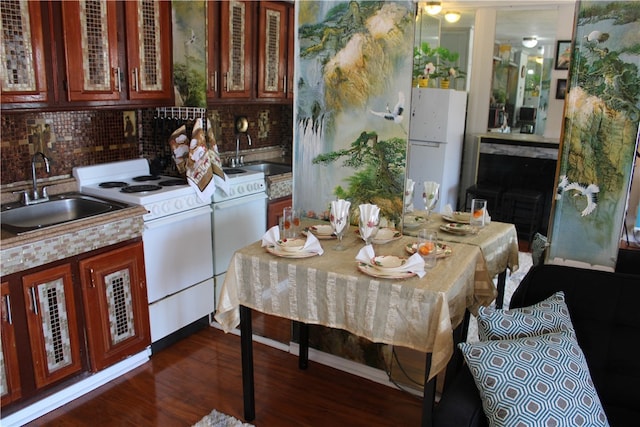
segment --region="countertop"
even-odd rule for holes
[[[557,148],[559,145],[559,138],[548,138],[534,134],[510,133],[496,133],[475,134],[476,137],[481,138],[483,143],[486,142],[516,145],[528,145],[544,147],[550,147]]]

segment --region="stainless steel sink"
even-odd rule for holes
[[[0,214],[1,228],[16,234],[22,234],[27,232],[91,217],[123,209],[131,205],[127,204],[77,193],[67,193],[49,197],[49,201],[24,206],[18,203],[3,205]]]
[[[248,164],[240,167],[244,169],[263,172],[266,176],[282,174],[292,172],[292,166],[283,164],[273,163],[263,162],[265,163]]]

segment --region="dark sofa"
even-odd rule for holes
[[[510,308],[530,306],[545,299],[558,291],[564,291],[566,302],[577,337],[578,342],[585,355],[594,384],[607,417],[611,426],[634,426],[640,423],[640,348],[640,275],[607,272],[553,265],[540,265],[534,267],[528,272],[511,298]],[[464,365],[447,386],[434,413],[434,426],[486,426],[487,422],[480,397],[468,368]]]

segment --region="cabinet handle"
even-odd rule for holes
[[[8,324],[12,324],[12,317],[10,299],[10,295],[6,295],[5,297],[6,315],[6,321]]]
[[[133,77],[134,91],[137,92],[138,92],[138,69],[136,68],[134,68],[132,72],[133,73]]]
[[[118,67],[114,69],[114,72],[116,80],[117,91],[120,92],[121,92],[121,71],[119,67]]]
[[[226,92],[229,92],[229,72],[226,72],[225,75],[225,80],[224,85]]]
[[[284,76],[283,77],[283,88],[284,88],[283,92],[286,94],[287,92],[288,80],[286,75]]]
[[[217,81],[218,75],[217,77],[218,72],[216,70],[211,76],[211,84],[210,86],[214,92],[217,92],[218,90],[217,85]]]
[[[94,269],[92,268],[90,268],[91,285],[90,287],[93,288],[95,288],[94,275]]]
[[[34,287],[30,287],[30,292],[32,303],[32,310],[35,315],[39,315],[36,297],[35,290],[35,288]]]

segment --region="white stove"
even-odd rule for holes
[[[209,203],[201,201],[185,179],[166,176],[156,176],[150,175],[149,165],[146,159],[136,159],[74,168],[73,174],[77,181],[81,192],[87,194],[143,206],[148,209],[148,214],[144,215],[144,220],[148,221],[199,207],[208,205]]]

